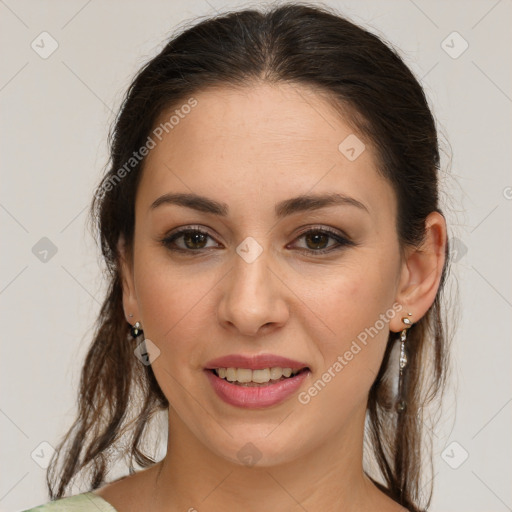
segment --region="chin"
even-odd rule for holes
[[[292,438],[289,435],[282,439],[276,438],[272,439],[262,436],[254,437],[243,435],[244,436],[230,438],[226,441],[226,445],[212,447],[212,451],[229,462],[240,466],[260,468],[268,468],[292,462],[300,455],[297,452],[297,443],[291,443]]]

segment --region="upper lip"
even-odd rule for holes
[[[205,369],[228,368],[242,368],[255,370],[275,367],[290,368],[293,370],[298,370],[309,367],[304,363],[284,357],[272,354],[249,355],[237,354],[231,354],[208,361],[205,366]]]

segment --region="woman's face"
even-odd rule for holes
[[[170,129],[158,131],[161,141],[153,135],[156,145],[149,153],[137,194],[133,268],[125,272],[124,307],[131,323],[140,320],[150,349],[154,373],[170,404],[170,428],[181,432],[184,443],[196,442],[209,452],[241,464],[251,460],[265,466],[287,462],[314,452],[319,446],[361,438],[367,397],[381,364],[390,328],[388,319],[404,315],[396,301],[402,267],[396,230],[396,200],[390,184],[377,173],[375,155],[366,140],[366,147],[326,101],[305,86],[279,85],[255,85],[244,89],[216,88],[194,95],[197,105],[182,109]],[[244,387],[213,375],[209,361],[232,354],[250,358],[246,361],[229,361],[221,366],[260,369],[264,372],[237,372],[237,378],[269,379],[265,368],[286,367],[273,356],[292,359],[307,370],[285,382]],[[205,199],[195,208],[164,201],[152,208],[153,203],[166,194],[192,194]],[[324,205],[309,198],[338,195],[339,201]],[[176,231],[196,228],[205,234],[183,233],[171,240]],[[211,202],[221,204],[221,213],[208,210]],[[249,359],[265,353],[268,359]],[[175,112],[161,116],[164,123]],[[294,200],[299,196],[308,196],[303,202]]]

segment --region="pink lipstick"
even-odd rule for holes
[[[280,356],[270,354],[250,355],[233,354],[209,361],[205,366],[205,373],[216,394],[225,402],[236,407],[249,408],[264,408],[283,402],[297,391],[311,372],[310,368],[304,363]]]

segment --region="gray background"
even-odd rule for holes
[[[0,510],[18,510],[47,501],[44,463],[54,445],[74,419],[79,371],[104,291],[99,253],[85,225],[88,204],[107,160],[106,134],[129,81],[139,67],[158,52],[166,38],[187,20],[250,4],[209,0],[185,1],[0,1],[0,103],[2,111],[0,217],[2,239],[0,289],[2,343],[0,416],[2,476],[0,487]],[[453,371],[439,427],[435,434],[435,490],[432,511],[512,511],[511,470],[512,450],[511,321],[511,231],[512,187],[510,143],[512,91],[510,62],[512,7],[511,0],[487,1],[358,1],[325,2],[394,44],[425,87],[439,124],[443,147],[443,207],[450,225],[450,239],[458,251],[448,288],[453,296],[456,332],[453,347]],[[51,39],[39,35],[46,30],[59,46],[47,59],[40,54],[51,50]]]

